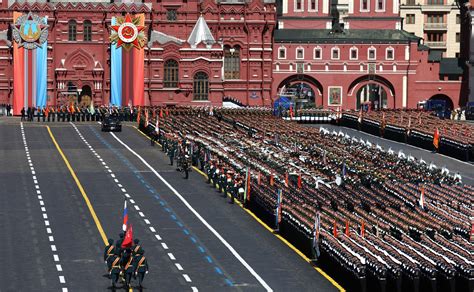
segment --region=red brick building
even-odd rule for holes
[[[13,103],[13,60],[11,31],[10,26],[13,22],[13,12],[27,13],[32,12],[47,19],[49,27],[47,62],[47,104],[56,105],[72,99],[87,104],[91,98],[98,104],[109,104],[111,96],[111,50],[109,38],[112,18],[126,14],[144,14],[148,42],[145,48],[144,78],[145,104],[205,104],[220,105],[223,100],[234,100],[239,103],[253,105],[270,105],[283,91],[327,107],[356,108],[362,102],[370,100],[384,107],[415,107],[418,101],[436,97],[448,99],[456,108],[460,101],[460,78],[458,66],[451,60],[435,59],[419,39],[401,30],[401,21],[398,11],[398,2],[393,0],[353,0],[334,2],[330,0],[238,0],[163,0],[138,2],[134,1],[85,1],[71,2],[50,0],[42,3],[3,1],[0,5],[0,103]]]
[[[448,59],[434,58],[427,47],[423,46],[421,39],[401,30],[401,20],[398,9],[398,1],[388,0],[356,0],[342,1],[320,0],[280,0],[278,7],[277,28],[274,34],[274,65],[273,70],[275,95],[282,94],[295,96],[305,102],[312,102],[325,107],[350,109],[359,108],[362,103],[371,102],[374,107],[393,108],[415,108],[418,102],[432,98],[447,100],[450,107],[458,107],[461,101],[461,78],[462,72],[457,59]]]
[[[109,36],[112,17],[122,16],[127,13],[136,14],[143,13],[149,42],[145,49],[145,104],[207,104],[220,105],[224,99],[236,100],[245,104],[257,105],[270,104],[271,96],[272,48],[272,35],[275,24],[276,11],[274,1],[258,0],[247,3],[243,1],[186,0],[158,1],[143,3],[130,0],[125,3],[98,1],[81,2],[51,1],[39,3],[1,1],[0,38],[0,103],[12,103],[13,77],[13,62],[10,26],[13,22],[13,12],[27,13],[32,12],[47,19],[49,27],[48,46],[47,92],[48,104],[53,105],[75,98],[80,102],[93,97],[95,104],[108,104],[110,100],[111,61]]]

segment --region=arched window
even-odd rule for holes
[[[238,47],[233,47],[225,46],[224,51],[224,78],[227,79],[240,79],[240,48]]]
[[[77,24],[75,20],[70,20],[68,23],[68,40],[71,41],[76,41],[77,28]]]
[[[199,72],[195,74],[194,79],[193,92],[194,96],[194,100],[208,100],[209,86],[208,75],[203,72]]]
[[[83,40],[88,42],[91,41],[92,41],[92,24],[90,20],[85,20],[83,26]]]
[[[179,68],[178,63],[176,60],[170,59],[171,60],[167,60],[164,64],[164,87],[167,88],[174,88],[178,87],[178,76]]]

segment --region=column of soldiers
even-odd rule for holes
[[[115,243],[113,239],[108,239],[108,244],[105,248],[103,258],[107,266],[108,276],[110,277],[114,270],[120,270],[120,276],[125,278],[127,273],[135,278],[138,277],[140,286],[142,282],[145,274],[149,273],[149,268],[147,260],[144,254],[145,252],[140,243],[139,239],[135,239],[131,248],[123,248],[122,244],[124,237],[124,233],[120,233],[120,237]]]
[[[21,111],[21,121],[29,121],[33,122],[36,118],[37,122],[79,122],[102,121],[109,115],[118,117],[122,121],[135,121],[137,117],[137,109],[134,107],[116,107],[96,106],[92,108],[84,106],[51,106],[47,107],[39,108],[33,107],[23,108]]]

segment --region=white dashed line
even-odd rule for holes
[[[198,292],[199,290],[195,287],[190,287],[192,288],[192,292]]]
[[[127,192],[127,191],[119,181],[116,176],[107,164],[101,157],[85,139],[82,139],[87,146],[88,146],[90,150],[104,167],[118,187],[124,194],[124,195],[134,207],[136,210],[141,212],[137,212],[147,225],[151,225],[151,222],[146,218],[144,213],[140,209],[140,208]],[[164,250],[169,250],[169,248],[165,242],[163,242],[161,236],[157,234],[155,229],[153,226],[149,226],[150,231],[154,234],[156,239],[160,242]],[[83,137],[74,123],[70,123],[80,137],[83,138]],[[182,274],[183,278],[188,282],[192,282],[192,281],[188,274]],[[174,253],[167,253],[169,258],[173,261],[177,260],[173,254]],[[183,267],[178,263],[175,264],[179,271],[184,271]],[[197,287],[191,287],[193,291],[198,291]]]
[[[48,215],[46,212],[46,210],[43,196],[41,195],[40,186],[36,174],[33,162],[30,156],[29,150],[26,139],[23,123],[20,124],[21,133],[25,150],[27,161],[27,165],[29,166],[32,176],[32,178],[38,201],[40,205],[41,211],[43,212],[42,215],[46,229],[47,234],[52,234],[52,229],[48,226],[50,226],[50,222],[48,219]],[[55,262],[58,262],[58,264],[56,264],[56,268],[59,272],[63,272],[62,266],[59,264],[59,257],[57,254],[53,254],[53,258]],[[61,284],[65,284],[66,280],[64,276],[59,275],[59,280]],[[56,253],[57,251],[56,245],[51,245],[51,250]],[[54,238],[52,235],[48,235],[49,242],[54,242]],[[63,286],[62,290],[67,292],[67,288]]]
[[[192,282],[190,278],[187,274],[183,274],[183,276],[187,283],[188,282]]]

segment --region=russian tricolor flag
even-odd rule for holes
[[[128,222],[128,214],[127,205],[127,201],[126,199],[124,203],[123,220],[123,224],[122,228],[124,232],[127,230]]]

